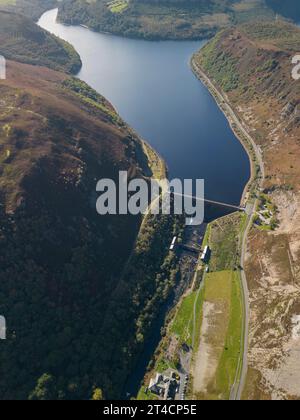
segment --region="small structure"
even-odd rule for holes
[[[169,369],[163,374],[157,373],[155,377],[151,379],[149,385],[148,390],[162,399],[169,400],[174,400],[179,388],[179,382],[176,378],[177,376],[175,371]]]
[[[150,383],[148,388],[152,393],[157,395],[161,397],[164,392],[163,383],[163,377],[161,374],[157,373],[155,378],[150,380]]]
[[[171,244],[170,249],[170,251],[173,251],[174,250],[177,238],[175,235],[174,237]]]
[[[205,263],[206,265],[209,262],[211,254],[211,250],[210,250],[209,246],[205,246],[205,247],[201,256],[201,261]]]

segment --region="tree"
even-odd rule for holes
[[[100,388],[96,388],[93,393],[92,400],[95,401],[99,401],[103,400],[103,394],[101,389]]]
[[[51,375],[46,373],[47,374],[44,374],[38,379],[37,384],[35,388],[29,397],[29,400],[56,400],[57,398],[57,392],[55,380]]]

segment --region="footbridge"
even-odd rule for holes
[[[237,211],[246,211],[246,208],[242,206],[239,206],[222,202],[211,200],[199,197],[186,194],[178,193],[179,192],[168,191],[168,193],[173,195],[174,196],[180,196],[184,198],[187,198],[195,200],[204,202],[205,203],[221,206]]]

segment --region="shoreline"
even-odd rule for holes
[[[254,152],[258,163],[260,163],[261,157],[259,158],[256,153],[257,146],[253,144],[254,142],[244,128],[225,97],[223,95],[216,87],[211,80],[199,66],[195,61],[196,52],[190,60],[190,66],[193,73],[206,87],[214,98],[217,105],[226,118],[234,134],[245,150],[249,158],[250,166],[250,177],[244,188],[240,203],[241,206],[245,205],[249,200],[248,195],[252,185],[256,179],[256,173],[255,166],[257,162],[253,158],[252,152]],[[240,132],[236,126],[237,126],[241,129],[243,134],[248,138],[248,140],[244,139]],[[263,166],[260,165],[262,174],[264,173]],[[251,141],[251,146],[250,146],[248,141]],[[235,121],[232,114],[236,117]]]

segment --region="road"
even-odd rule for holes
[[[248,283],[244,269],[247,251],[247,240],[253,222],[253,218],[258,204],[258,199],[253,203],[248,202],[246,206],[248,209],[248,219],[246,228],[241,241],[241,279],[243,295],[244,318],[243,339],[243,350],[241,360],[241,370],[237,372],[237,377],[231,391],[230,400],[240,400],[246,383],[248,364],[249,334],[250,308]],[[260,168],[260,178],[256,192],[259,193],[263,186],[265,179],[265,172],[263,158],[260,150],[236,114],[226,98],[223,95],[215,86],[193,59],[192,58],[191,65],[195,73],[215,97],[220,108],[228,120],[234,132],[235,132],[234,123],[252,146],[256,157],[257,162]],[[241,140],[249,156],[251,163],[251,178],[249,183],[253,182],[255,174],[254,162],[243,141]],[[244,199],[243,195],[242,202]]]

